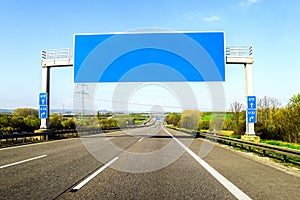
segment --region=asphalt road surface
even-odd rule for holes
[[[188,134],[163,128],[158,121],[154,126],[120,131],[104,134],[98,134],[77,138],[2,149],[0,151],[0,199],[273,199],[300,199],[300,180],[299,176],[287,173],[255,160],[229,149],[201,139],[195,139]]]

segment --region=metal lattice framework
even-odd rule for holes
[[[43,50],[41,53],[42,67],[49,67],[68,66],[72,66],[73,64],[73,49],[71,48],[65,48],[63,49],[59,49]],[[226,49],[226,63],[228,64],[239,63],[253,63],[253,47],[251,46],[227,46]]]
[[[226,56],[236,56],[249,57],[253,57],[253,47],[251,46],[227,46],[226,49]]]
[[[253,47],[251,46],[227,46],[226,49],[226,63],[229,64],[251,64],[254,62],[253,53]]]
[[[42,60],[41,61],[42,67],[60,67],[58,66],[64,67],[69,66],[73,66],[73,49],[71,48],[66,48],[62,49],[42,50],[41,55]]]

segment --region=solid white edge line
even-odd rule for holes
[[[75,187],[71,190],[76,191],[80,189],[91,180],[104,170],[119,158],[120,157],[115,157],[100,168],[88,177],[82,181],[82,182],[75,186]]]
[[[170,133],[169,131],[164,128],[164,131],[172,137],[182,148],[186,151],[203,167],[218,181],[230,192],[238,199],[249,200],[251,200],[251,198],[246,194],[242,191],[236,186],[223,176],[217,171],[207,163],[191,150],[187,147]]]
[[[24,148],[32,146],[34,146],[48,144],[60,142],[64,142],[72,140],[81,139],[79,138],[69,138],[67,139],[60,140],[50,141],[45,141],[37,143],[31,144],[26,144],[18,146],[12,146],[1,148],[0,147],[0,151],[11,150],[11,149]]]
[[[20,161],[5,165],[1,166],[0,165],[0,169],[16,165],[27,162],[38,159],[48,156],[46,155],[43,155],[35,157]]]
[[[108,137],[102,140],[104,140],[104,141],[113,139],[115,137]]]
[[[137,141],[139,142],[143,140],[145,138],[141,138]]]

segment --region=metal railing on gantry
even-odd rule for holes
[[[43,50],[41,53],[42,66],[45,67],[66,66],[72,66],[73,64],[73,49],[71,48],[65,48],[63,49],[59,49]],[[235,58],[235,63],[241,59],[237,60],[236,58],[247,58],[247,61],[243,60],[244,63],[253,62],[253,47],[251,46],[226,46],[226,59],[227,63],[229,63],[233,60],[230,58]]]
[[[58,49],[44,50],[41,52],[41,57],[42,67],[58,67],[73,66],[73,49],[71,48],[66,48],[62,49]]]
[[[226,56],[234,56],[249,57],[253,57],[253,47],[251,46],[226,46]]]
[[[253,51],[253,47],[251,46],[226,46],[226,63],[229,64],[251,64],[254,62]]]

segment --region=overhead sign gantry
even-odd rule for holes
[[[134,32],[130,33],[87,34],[80,34],[74,35],[74,57],[72,49],[52,50],[42,51],[42,92],[47,94],[47,113],[50,113],[50,67],[69,67],[74,66],[74,83],[105,82],[188,82],[192,81],[197,82],[225,81],[225,62],[228,64],[243,64],[245,68],[246,86],[246,98],[253,95],[252,65],[254,61],[252,47],[246,46],[229,46],[225,47],[225,36],[224,32],[163,32],[137,33]],[[256,114],[247,118],[246,129],[246,135],[255,136],[254,127],[254,123],[256,118]],[[45,129],[49,128],[49,117],[45,118],[41,118],[41,129]],[[254,113],[252,108],[250,113]]]

